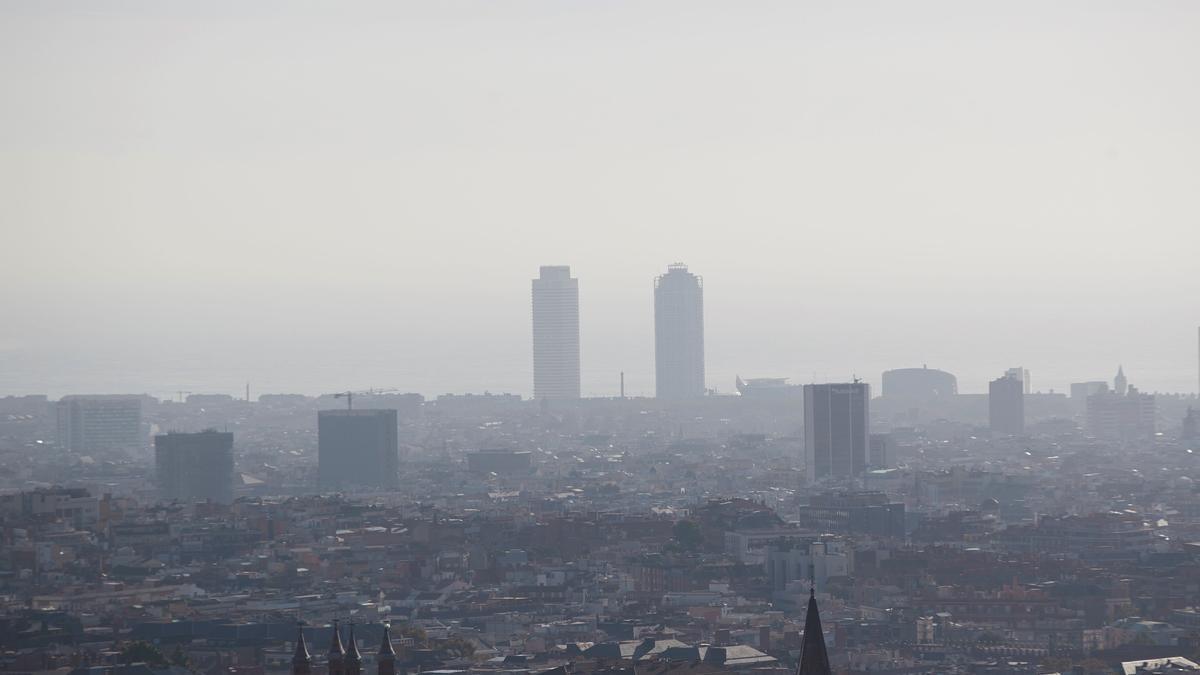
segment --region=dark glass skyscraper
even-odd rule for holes
[[[398,440],[397,411],[392,409],[355,409],[351,410],[323,410],[318,413],[318,480],[320,487],[367,486],[381,488],[395,487],[398,480]]]
[[[677,263],[669,266],[667,273],[656,278],[654,294],[655,304],[655,343],[656,397],[667,399],[684,399],[702,397],[705,392],[705,377],[703,323],[703,286],[701,278],[689,272],[686,265]]]
[[[805,448],[808,480],[814,482],[829,478],[849,478],[866,472],[869,443],[869,385],[861,382],[837,384],[811,384],[804,387]]]
[[[232,502],[234,476],[233,433],[208,430],[197,433],[171,433],[155,436],[156,471],[160,490],[164,498],[188,502],[202,500],[226,503]]]

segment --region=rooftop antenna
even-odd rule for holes
[[[620,373],[620,398],[625,400],[625,375],[622,370]]]

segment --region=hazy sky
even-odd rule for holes
[[[621,2],[9,2],[0,3],[0,393],[227,391],[325,391],[372,386],[421,391],[531,391],[530,281],[541,264],[569,264],[580,281],[584,394],[613,395],[622,369],[632,392],[653,392],[652,279],[678,260],[705,278],[708,386],[729,392],[734,375],[878,381],[883,368],[928,364],[958,373],[962,391],[980,391],[1009,365],[1029,367],[1037,390],[1113,375],[1119,362],[1145,390],[1195,391],[1200,297],[1200,2],[1133,1]]]

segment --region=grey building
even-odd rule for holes
[[[580,340],[578,280],[571,277],[569,266],[541,266],[539,278],[532,280],[532,311],[534,399],[576,399],[580,397]]]
[[[702,397],[705,392],[705,376],[703,322],[703,279],[689,271],[686,265],[676,263],[669,266],[667,273],[656,278],[654,286],[656,397],[667,399],[685,399]]]
[[[905,368],[886,371],[882,374],[882,397],[888,397],[921,400],[933,399],[957,395],[957,378],[949,372],[924,367],[918,368]]]
[[[159,488],[163,498],[187,502],[209,500],[216,502],[227,503],[232,502],[234,477],[233,433],[207,430],[199,433],[171,433],[154,436],[156,471]]]
[[[989,406],[989,426],[993,433],[1012,435],[1019,435],[1024,433],[1024,382],[1011,373],[990,382],[988,402]]]
[[[103,451],[138,449],[144,447],[142,432],[142,402],[140,397],[128,395],[97,395],[93,396],[65,396],[56,405],[58,444],[67,450],[84,453]]]
[[[398,430],[396,409],[356,409],[351,410],[323,410],[318,412],[318,482],[321,488],[337,488],[351,486],[391,488],[398,484]]]
[[[850,478],[863,474],[868,467],[870,387],[865,382],[832,384],[812,384],[804,386],[804,417],[807,476],[810,483],[831,478]]]
[[[1129,440],[1144,440],[1154,436],[1156,429],[1156,404],[1154,395],[1141,393],[1135,386],[1126,385],[1124,394],[1119,394],[1114,391],[1102,391],[1088,397],[1086,408],[1086,430],[1089,435],[1101,438]]]
[[[533,468],[531,451],[518,451],[498,449],[483,449],[467,455],[468,470],[474,473],[494,473],[500,475],[529,474]]]

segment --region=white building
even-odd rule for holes
[[[580,375],[580,340],[578,280],[571,277],[569,266],[541,266],[539,278],[532,281],[533,364],[534,370],[534,399],[577,399],[581,396]]]
[[[668,266],[667,273],[656,278],[654,294],[655,310],[655,345],[656,397],[668,399],[685,399],[702,397],[705,392],[705,377],[703,323],[703,283],[700,277],[689,272],[686,265],[676,263]]]
[[[97,396],[66,396],[57,403],[57,436],[60,447],[79,453],[114,450],[133,450],[143,447],[145,439],[141,434],[142,423],[141,398],[136,396],[116,395]]]

